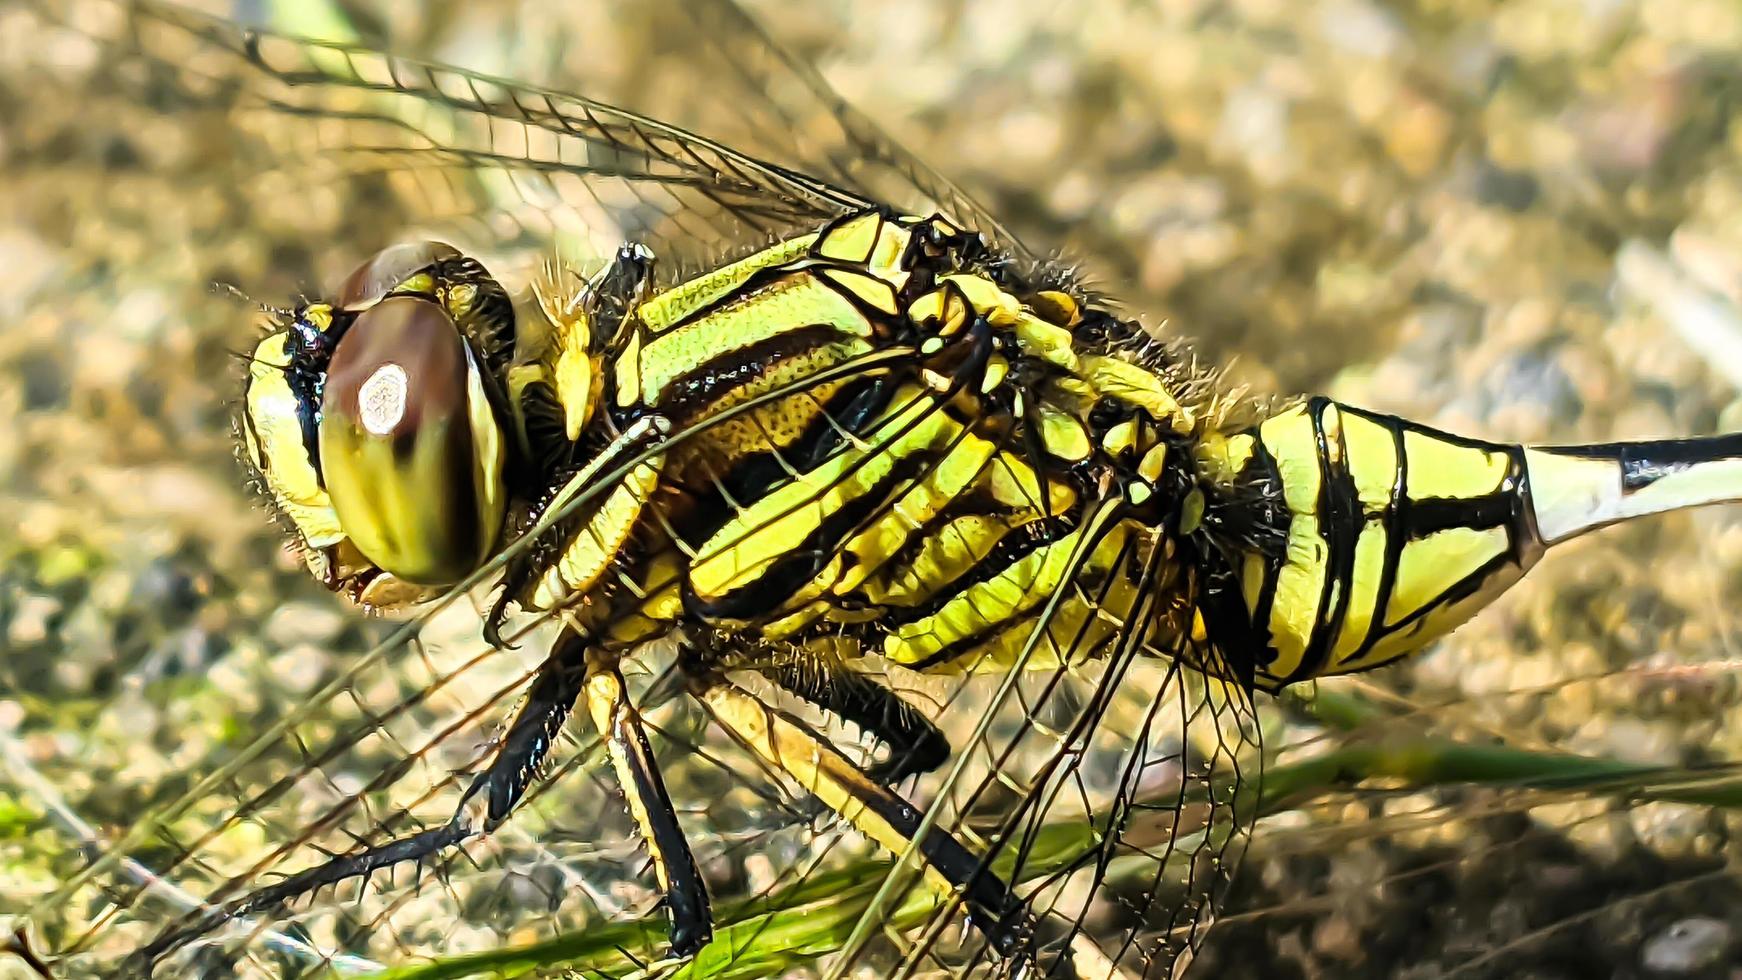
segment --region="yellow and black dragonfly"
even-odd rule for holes
[[[1538,447],[1479,441],[1323,397],[1272,403],[1237,397],[1178,340],[1116,308],[881,134],[728,4],[702,4],[654,25],[784,97],[685,127],[587,94],[518,83],[352,44],[305,41],[150,2],[43,11],[48,28],[140,88],[114,97],[169,111],[199,153],[197,119],[223,127],[243,188],[201,187],[217,208],[269,198],[303,248],[348,253],[360,264],[312,296],[264,309],[235,414],[239,457],[317,581],[373,609],[413,608],[411,624],[315,686],[257,738],[96,852],[46,905],[95,889],[105,902],[56,936],[63,960],[166,975],[281,959],[353,970],[391,962],[400,948],[457,953],[438,937],[459,922],[542,919],[533,933],[605,952],[545,960],[586,972],[777,972],[820,959],[823,970],[1076,976],[1165,975],[1190,958],[1248,833],[1262,781],[1258,707],[1286,685],[1375,668],[1418,652],[1509,588],[1553,545],[1626,518],[1742,497],[1742,442],[1735,437]],[[458,658],[405,639],[462,596],[479,601],[489,646]],[[545,810],[494,874],[454,876],[453,851],[494,847],[535,806]],[[216,821],[193,818],[256,762],[268,766]],[[785,939],[797,921],[841,913],[832,942]],[[418,798],[392,793],[408,771],[450,763]],[[574,790],[560,778],[598,755],[612,778]],[[499,737],[449,752],[494,709],[506,715]],[[237,859],[224,852],[251,829],[276,829]],[[209,878],[197,897],[168,883]],[[574,855],[538,854],[567,836]],[[338,885],[359,905],[325,904]]]

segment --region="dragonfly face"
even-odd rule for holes
[[[372,606],[397,603],[420,587],[456,583],[490,556],[500,534],[507,503],[508,436],[487,386],[495,384],[484,355],[455,319],[473,322],[479,296],[498,290],[493,282],[450,282],[445,264],[462,260],[457,250],[434,242],[390,247],[358,267],[342,284],[333,302],[307,304],[293,312],[290,324],[263,337],[251,355],[239,425],[244,455],[276,506],[294,527],[312,572],[330,587]]]

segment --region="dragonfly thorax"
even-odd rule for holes
[[[1147,335],[1058,289],[1034,290],[1008,278],[975,238],[943,220],[865,211],[650,295],[645,253],[626,249],[573,300],[539,303],[552,327],[539,355],[510,371],[519,416],[563,417],[542,492],[521,523],[537,540],[510,568],[504,599],[531,609],[582,608],[616,644],[631,645],[685,623],[800,646],[819,636],[911,666],[972,668],[1017,655],[1008,647],[1060,575],[1108,585],[1103,594],[1071,600],[1058,629],[1081,626],[1136,600],[1145,567],[1162,565],[1169,537],[1200,532],[1205,505],[1190,452],[1200,426]]]

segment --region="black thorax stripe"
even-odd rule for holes
[[[917,451],[898,460],[883,477],[828,516],[803,539],[761,570],[756,578],[710,601],[697,595],[687,580],[682,597],[687,612],[704,620],[751,620],[771,615],[834,559],[846,539],[888,502],[891,495],[923,470],[933,453]]]

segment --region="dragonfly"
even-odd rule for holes
[[[503,258],[482,261],[447,245],[384,247],[336,289],[278,310],[252,353],[239,423],[242,455],[323,583],[373,606],[426,598],[420,585],[468,588],[505,569],[510,584],[486,606],[493,654],[535,648],[487,706],[518,692],[523,699],[444,818],[405,834],[415,800],[333,855],[268,885],[261,873],[366,805],[354,790],[274,845],[281,849],[141,935],[124,965],[143,972],[238,945],[298,956],[321,943],[272,924],[301,898],[497,833],[521,807],[554,740],[583,695],[619,793],[630,810],[614,833],[634,853],[591,861],[650,889],[633,917],[637,969],[741,955],[742,926],[774,930],[755,900],[722,916],[683,816],[681,790],[753,794],[741,810],[789,812],[742,833],[766,853],[783,834],[804,845],[759,897],[788,896],[869,847],[901,855],[842,939],[847,963],[880,943],[902,970],[1167,973],[1197,942],[1248,826],[1240,800],[1258,784],[1256,700],[1287,684],[1381,665],[1459,623],[1533,564],[1545,547],[1618,519],[1734,496],[1730,437],[1535,449],[1469,440],[1323,398],[1283,407],[1224,405],[1179,352],[1120,317],[849,109],[727,5],[691,33],[748,40],[784,82],[806,90],[855,152],[796,169],[589,98],[352,47],[253,32],[169,7],[128,5],[117,50],[148,66],[169,99],[260,128],[269,175],[395,184],[420,222]],[[351,391],[359,414],[383,376],[366,354],[354,385],[344,379],[345,336],[426,329],[426,316],[448,332],[472,454],[482,460],[468,502],[425,528],[421,506],[369,497],[385,483],[425,494],[451,473],[442,467],[401,472],[357,432],[342,436],[331,391]],[[755,326],[802,326],[757,287],[828,280],[798,311],[826,320],[828,297],[853,296],[847,335],[778,389],[756,360],[711,359]],[[932,488],[938,498],[991,497],[928,550],[926,520],[891,504],[858,516],[811,559],[824,513],[904,497],[979,445],[996,463]],[[912,431],[952,447],[897,487],[852,483],[797,532],[775,533],[827,465],[851,472],[909,454]],[[493,271],[528,244],[607,256],[584,277],[558,265],[519,306]],[[766,431],[684,450],[737,419],[773,426],[791,411],[830,430],[808,469],[785,458]],[[934,607],[894,601],[895,577],[850,587],[822,561],[848,550],[865,566],[896,545]],[[224,831],[249,824],[285,790],[271,786],[168,860],[169,873],[204,863]],[[657,413],[656,378],[690,371],[709,395],[691,428]],[[380,731],[471,669],[431,665],[434,680],[386,709],[364,706],[350,734]],[[1009,448],[976,437],[946,410],[965,393],[1012,419]],[[160,834],[193,793],[140,824],[76,883],[115,868]],[[1020,597],[973,607],[971,627],[946,616],[957,572]],[[632,568],[615,533],[657,511],[653,560]],[[853,761],[823,731],[844,722],[870,734],[879,755]],[[940,550],[991,519],[991,535],[950,573]],[[607,903],[578,875],[567,912],[583,925]],[[897,936],[873,935],[916,894],[935,896]],[[520,359],[523,324],[546,321],[551,349]],[[908,381],[817,397],[808,388],[905,375]],[[718,377],[760,395],[748,408],[724,408]],[[907,339],[869,322],[899,316],[932,332]],[[643,718],[682,691],[695,703],[650,726]],[[1053,520],[1018,549],[994,547],[1002,534]],[[1063,566],[1050,592],[1018,558]],[[390,911],[368,910],[365,930],[391,943]],[[591,592],[608,565],[622,580],[612,604]],[[660,661],[644,643],[677,641],[639,686],[628,670]],[[750,478],[750,456],[771,457],[785,473]],[[304,720],[294,711],[257,745],[279,741]],[[791,798],[777,808],[753,796],[784,782]],[[1062,412],[1073,390],[1103,411]],[[306,748],[301,773],[322,772],[321,748]],[[451,563],[449,531],[474,534]],[[652,504],[668,488],[702,503]],[[661,741],[684,748],[684,758],[659,760]],[[455,904],[488,899],[449,885]],[[77,936],[75,950],[124,933]]]

